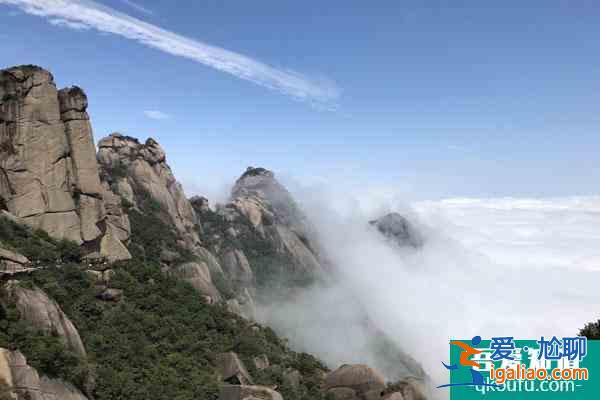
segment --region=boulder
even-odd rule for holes
[[[216,363],[217,369],[223,381],[234,384],[246,385],[254,383],[245,366],[236,353],[232,352],[217,354]]]
[[[423,239],[421,235],[405,217],[397,213],[390,213],[380,218],[369,222],[371,225],[376,227],[381,234],[401,247],[408,246],[416,248],[423,246]]]
[[[349,388],[345,388],[341,387],[343,388],[333,388],[328,390],[327,393],[332,395],[335,400],[360,400],[355,390]]]
[[[221,388],[219,396],[219,400],[283,400],[283,397],[279,393],[272,389],[264,386],[236,385],[226,385]]]
[[[403,396],[400,392],[396,392],[385,395],[383,398],[383,400],[405,400]]]
[[[104,301],[117,302],[121,301],[123,297],[123,290],[119,289],[111,288],[106,288],[100,291],[100,293],[96,295],[97,298]]]
[[[382,375],[381,375],[373,369],[366,365],[360,364],[356,364],[350,365],[346,364],[331,372],[326,376],[324,386],[325,390],[340,387],[354,389],[357,393],[362,394],[375,390],[382,391],[385,387],[385,381]]]
[[[9,281],[5,287],[8,298],[1,301],[14,301],[18,310],[23,318],[35,329],[57,335],[67,347],[82,357],[86,356],[85,348],[78,332],[74,325],[64,313],[56,302],[48,297],[45,292],[35,286],[33,289],[24,288],[18,281]]]
[[[0,196],[7,205],[8,211],[30,226],[44,230],[57,239],[65,238],[87,246],[83,248],[90,253],[99,252],[98,243],[105,233],[104,227],[108,224],[95,154],[92,130],[87,112],[87,96],[78,86],[57,91],[53,77],[49,72],[34,66],[19,66],[0,71]],[[129,253],[121,252],[112,258],[123,259],[131,258]]]
[[[373,389],[363,393],[362,397],[366,400],[381,400],[383,397],[383,389]]]
[[[338,387],[327,390],[327,393],[332,395],[334,399],[335,400],[360,400],[355,390],[345,387]]]
[[[10,351],[6,349],[0,349],[0,380],[13,389],[9,392],[10,398],[17,400],[87,400],[87,398],[77,389],[72,385],[59,379],[54,379],[44,376],[40,376],[36,369],[28,365],[25,357],[18,351]]]

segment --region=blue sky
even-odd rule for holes
[[[417,199],[463,196],[553,196],[597,194],[600,177],[600,3],[594,1],[464,2],[360,1],[183,1],[160,0],[154,1],[104,0],[100,1],[0,0],[1,67],[33,63],[52,70],[59,87],[76,84],[87,90],[96,140],[115,130],[144,139],[151,135],[167,150],[169,162],[189,192],[211,192],[238,176],[248,165],[261,165],[302,182],[329,182],[354,188],[391,187]],[[98,10],[128,24],[127,31],[106,32],[106,22],[97,23]],[[134,40],[140,29],[151,32],[152,45]],[[74,12],[64,5],[83,7]]]

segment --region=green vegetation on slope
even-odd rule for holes
[[[39,230],[33,230],[17,223],[5,217],[0,217],[0,242],[3,247],[10,250],[14,250],[26,256],[30,261],[43,263],[68,262],[79,262],[82,256],[80,248],[76,243],[66,240],[56,240],[51,238],[45,231]]]
[[[113,265],[114,274],[109,286],[124,290],[124,299],[117,303],[96,300],[97,289],[92,278],[84,271],[86,266],[76,263],[40,271],[25,280],[43,290],[58,303],[77,328],[86,346],[88,361],[74,359],[56,337],[35,332],[28,328],[10,304],[3,308],[0,317],[0,345],[20,350],[41,373],[71,381],[98,400],[217,399],[220,382],[214,365],[216,354],[227,351],[236,351],[247,364],[258,384],[278,385],[286,400],[323,399],[319,389],[325,367],[311,355],[291,351],[284,340],[279,339],[271,329],[252,324],[228,312],[223,306],[206,304],[189,284],[174,279],[162,273],[153,246],[169,237],[159,229],[150,232],[150,227],[158,221],[140,213],[132,219],[133,231],[147,234],[135,236],[132,245],[138,248],[141,257]],[[15,250],[24,253],[29,243],[51,243],[53,257],[64,258],[70,253],[42,234],[24,228],[19,239],[10,242]],[[275,368],[257,372],[250,361],[254,356],[266,354]],[[295,387],[284,379],[285,369],[294,368],[303,374],[300,386]],[[0,242],[9,243],[5,233],[16,228],[5,229],[6,220],[0,220]],[[85,384],[96,381],[92,389]]]

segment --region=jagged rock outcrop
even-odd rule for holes
[[[199,238],[196,228],[198,221],[195,213],[180,184],[175,178],[166,160],[165,152],[156,141],[150,138],[144,143],[140,143],[137,139],[116,133],[99,140],[97,158],[101,166],[103,179],[108,183],[112,191],[136,207],[143,201],[149,197],[158,204],[178,233],[182,246],[192,250],[199,244]]]
[[[99,300],[111,302],[116,302],[114,303],[121,301],[123,297],[123,290],[119,289],[111,288],[103,288],[96,296]]]
[[[128,251],[117,238],[112,236],[103,201],[103,191],[100,181],[91,126],[87,112],[87,97],[79,87],[72,87],[58,91],[51,74],[41,68],[33,66],[21,66],[0,71],[0,196],[8,211],[32,227],[46,230],[52,237],[69,239],[83,245],[88,253],[101,255],[113,260],[130,258]]]
[[[422,236],[406,218],[397,213],[390,213],[378,219],[369,222],[372,226],[376,227],[379,232],[391,241],[402,247],[403,246],[410,246],[416,248],[423,246],[423,240]]]
[[[264,386],[240,385],[226,385],[221,388],[219,396],[219,400],[283,400],[283,397],[279,393],[272,389]]]
[[[6,298],[1,299],[2,303],[14,302],[22,318],[30,324],[35,329],[57,335],[68,348],[80,356],[85,358],[86,352],[83,343],[75,326],[64,313],[56,302],[48,297],[45,292],[36,287],[30,289],[25,287],[17,281],[8,281],[5,286]]]
[[[0,381],[10,388],[9,396],[16,400],[87,400],[87,398],[77,389],[72,385],[59,379],[52,379],[45,376],[40,376],[36,369],[28,365],[26,359],[20,351],[11,351],[0,348]]]

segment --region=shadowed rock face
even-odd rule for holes
[[[420,234],[405,217],[397,213],[390,213],[376,220],[370,221],[369,223],[377,228],[379,232],[392,241],[400,246],[409,246],[417,248],[423,246],[423,240]]]
[[[50,73],[38,67],[22,66],[0,71],[0,195],[10,212],[32,227],[46,230],[52,237],[69,239],[84,245],[88,253],[96,253],[114,260],[130,258],[129,254],[117,238],[111,237],[104,206],[92,132],[87,111],[87,97],[80,88],[74,87],[58,90]]]

